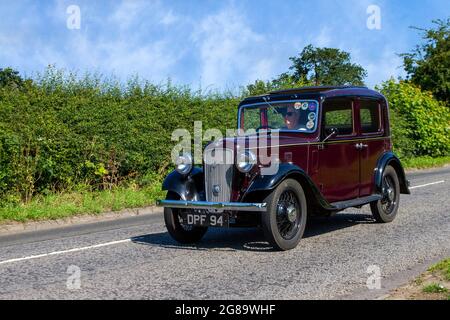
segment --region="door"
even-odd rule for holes
[[[387,140],[384,133],[382,106],[378,100],[362,99],[356,101],[360,125],[358,129],[358,137],[360,139],[360,197],[371,195],[374,191],[374,170],[377,164],[378,159],[383,153],[386,147],[385,143]]]
[[[355,106],[352,99],[328,99],[324,102],[323,107],[321,127],[322,131],[322,140],[327,136],[330,129],[335,127],[339,133],[319,147],[319,162],[318,185],[325,198],[330,202],[343,201],[359,197],[359,172],[360,168],[359,155],[359,150],[356,146],[357,142],[354,141],[357,135],[355,123]]]

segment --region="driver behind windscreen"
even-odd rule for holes
[[[286,111],[284,115],[284,121],[286,126],[282,129],[297,130],[301,128],[301,127],[304,128],[304,124],[302,127],[300,120],[300,110],[298,110],[291,106],[289,106]]]

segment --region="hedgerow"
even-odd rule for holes
[[[193,132],[193,120],[202,121],[204,128],[218,128],[222,131],[236,126],[236,107],[239,100],[230,95],[194,92],[185,87],[176,87],[169,83],[158,86],[136,80],[130,81],[124,88],[117,83],[94,76],[88,76],[80,80],[74,75],[65,75],[59,71],[50,69],[47,73],[21,88],[0,87],[0,197],[3,202],[29,201],[35,193],[47,193],[88,187],[92,190],[109,188],[132,181],[146,183],[156,175],[163,175],[170,164],[171,150],[175,142],[171,141],[171,132],[177,128],[185,128]]]

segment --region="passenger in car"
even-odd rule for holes
[[[286,126],[281,129],[297,130],[301,127],[305,128],[305,125],[301,126],[300,119],[300,111],[291,106],[289,106],[283,116],[284,116],[284,121],[286,125]]]

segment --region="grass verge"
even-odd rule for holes
[[[432,283],[423,287],[422,291],[426,293],[447,293],[448,291],[449,290],[442,285],[437,283]]]
[[[129,208],[143,207],[154,204],[155,200],[164,196],[159,183],[143,189],[130,187],[124,188],[119,188],[109,191],[85,192],[76,192],[60,194],[53,194],[45,196],[39,196],[35,198],[30,202],[26,204],[14,205],[7,205],[0,208],[0,223],[11,221],[26,222],[24,221],[52,220],[82,214],[99,214],[103,212],[113,211],[117,211]]]
[[[450,258],[447,258],[430,267],[426,272],[422,274],[410,283],[394,290],[386,299],[419,300],[450,300]]]
[[[450,258],[443,260],[440,262],[430,267],[429,271],[432,272],[441,272],[444,277],[446,281],[450,281]]]
[[[4,223],[10,221],[16,221],[20,222],[42,220],[52,220],[76,215],[87,214],[99,214],[103,212],[113,211],[117,211],[129,208],[143,207],[154,204],[156,199],[164,197],[165,192],[161,192],[161,182],[155,182],[151,186],[143,188],[131,187],[121,188],[117,188],[111,191],[81,192],[75,192],[49,195],[36,197],[30,202],[26,204],[18,204],[5,205],[0,207],[0,223]],[[402,163],[406,169],[411,169],[415,168],[419,169],[442,166],[446,164],[450,164],[450,156],[436,158],[426,157],[418,157],[410,159],[402,159]]]
[[[433,158],[428,156],[423,156],[421,157],[409,158],[401,159],[402,165],[403,165],[405,169],[422,169],[436,167],[441,167],[447,164],[450,164],[450,156],[446,156]]]

